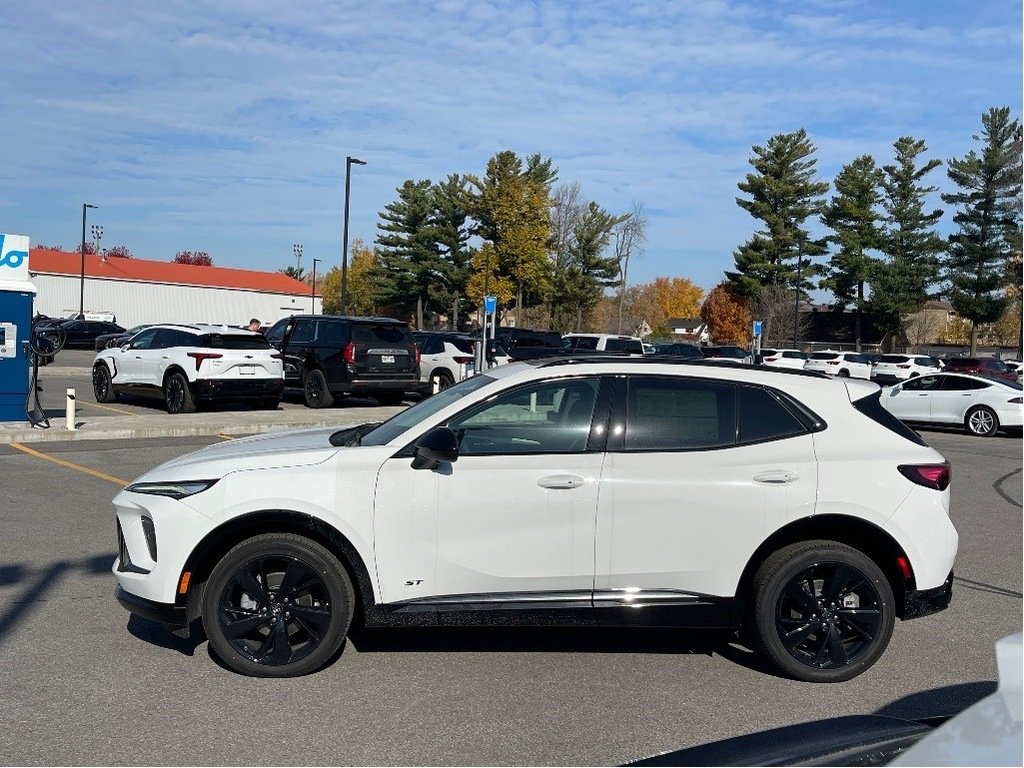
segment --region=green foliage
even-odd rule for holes
[[[871,296],[869,304],[878,325],[889,333],[902,331],[904,317],[918,310],[929,297],[929,291],[938,278],[938,256],[944,249],[944,243],[933,228],[943,214],[941,208],[925,212],[926,197],[936,191],[938,187],[925,185],[922,178],[942,164],[938,159],[929,160],[918,167],[918,156],[927,150],[925,141],[902,136],[894,144],[896,163],[883,166],[882,205],[885,213],[881,246],[885,259],[877,265],[870,280]]]
[[[959,207],[953,218],[959,230],[949,237],[948,250],[943,262],[943,276],[948,283],[948,296],[958,314],[972,323],[972,347],[977,341],[976,325],[995,321],[1003,315],[1009,301],[1004,290],[1007,286],[1007,267],[1020,247],[1021,209],[1021,125],[1019,120],[1011,120],[1009,107],[991,109],[982,116],[982,133],[971,138],[983,144],[980,155],[972,149],[962,158],[949,160],[947,174],[959,188],[957,192],[942,195],[943,202]]]
[[[431,190],[433,205],[431,221],[435,241],[442,261],[439,275],[430,292],[431,298],[449,314],[451,327],[456,328],[460,316],[471,311],[471,306],[466,298],[466,290],[471,270],[474,251],[469,245],[469,194],[466,180],[458,174],[452,174],[443,182],[435,184]]]
[[[811,239],[803,223],[822,210],[823,202],[821,198],[828,190],[828,183],[815,181],[816,161],[812,156],[816,150],[803,128],[794,133],[774,135],[764,147],[754,145],[749,163],[754,169],[738,187],[751,198],[736,198],[737,204],[764,224],[764,228],[756,232],[751,239],[734,252],[736,271],[726,273],[727,280],[734,293],[748,298],[756,295],[763,285],[795,285],[798,263],[802,262],[800,282],[803,291],[813,288],[811,277],[821,270],[808,260],[826,252],[825,242]]]

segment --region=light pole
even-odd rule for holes
[[[799,334],[799,305],[801,288],[802,270],[802,252],[803,236],[802,232],[798,232],[797,238],[798,252],[798,258],[797,273],[795,291],[794,314],[793,348],[797,349]]]
[[[297,280],[299,278],[301,267],[300,265],[303,252],[303,245],[299,243],[295,243],[293,246],[293,252],[296,258],[296,271],[295,275]]]
[[[103,236],[103,229],[102,225],[93,224],[91,227],[91,232],[94,242],[95,252],[98,256],[101,254],[100,243]]]
[[[313,258],[313,264],[311,290],[311,313],[315,315],[315,302],[316,280],[316,266],[321,260],[318,258]]]
[[[365,162],[347,155],[346,160],[345,193],[343,235],[343,247],[340,304],[340,314],[345,315],[347,304],[347,274],[348,252],[349,208],[351,165],[367,165]]]
[[[82,214],[82,229],[81,252],[80,298],[80,303],[79,316],[84,318],[84,290],[85,268],[86,240],[86,225],[87,209],[95,209],[99,206],[83,203]]]

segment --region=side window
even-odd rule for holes
[[[317,339],[322,343],[329,346],[339,348],[343,346],[347,343],[345,323],[333,320],[320,320],[317,335]]]
[[[266,337],[268,341],[274,344],[280,344],[283,340],[284,335],[288,324],[290,322],[290,318],[286,318],[276,322],[266,334]]]
[[[598,339],[595,337],[575,337],[573,340],[575,349],[589,351],[597,351]]]
[[[731,446],[736,443],[736,388],[734,384],[666,377],[632,377],[627,380],[626,419],[624,450],[637,451],[704,449]]]
[[[431,337],[424,341],[421,351],[424,354],[440,354],[443,350],[443,344],[439,338]]]
[[[943,379],[941,389],[944,391],[965,391],[982,389],[986,388],[990,385],[985,382],[960,376],[948,376]]]
[[[943,377],[935,376],[924,376],[907,380],[902,386],[903,391],[934,391],[939,389]]]
[[[132,338],[131,349],[149,349],[154,348],[154,341],[157,334],[160,329],[152,328],[141,332]]]
[[[291,342],[300,343],[304,343],[313,342],[315,326],[313,320],[308,318],[302,318],[297,321],[291,337]]]
[[[782,439],[806,433],[806,429],[794,415],[768,390],[758,387],[741,385],[739,389],[740,399],[739,443],[750,443]]]
[[[586,450],[600,380],[592,377],[536,382],[503,394],[456,417],[447,425],[459,435],[460,455],[501,455],[535,453],[578,453]]]

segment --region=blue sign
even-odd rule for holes
[[[484,296],[484,307],[485,313],[492,314],[496,312],[496,296]]]
[[[762,333],[762,321],[753,321],[753,336],[760,336]]]
[[[26,250],[10,250],[5,253],[3,247],[6,235],[0,234],[0,267],[19,268],[28,255]]]

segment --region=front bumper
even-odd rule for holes
[[[159,623],[171,629],[183,629],[187,624],[187,608],[183,606],[161,603],[143,598],[130,593],[118,586],[115,591],[115,597],[120,604],[131,613],[145,619]]]
[[[952,570],[941,586],[932,589],[908,592],[906,595],[903,619],[908,620],[925,616],[941,611],[947,608],[951,600],[954,574]]]

